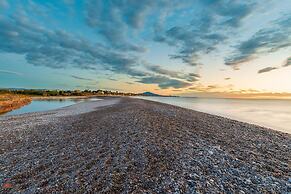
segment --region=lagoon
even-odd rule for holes
[[[57,109],[68,106],[78,103],[86,101],[100,100],[99,99],[93,98],[89,98],[87,99],[62,99],[44,100],[34,100],[29,104],[20,108],[4,114],[5,115],[17,115],[26,113],[35,112],[47,111]]]

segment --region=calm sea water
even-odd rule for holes
[[[85,101],[89,101],[98,100],[100,99],[93,98],[90,98],[86,99],[71,99],[53,100],[34,100],[28,105],[24,106],[19,109],[14,110],[3,115],[15,115],[32,112],[36,112],[52,110],[68,106],[73,105],[73,104]]]
[[[202,98],[195,98],[173,97],[139,97],[141,98],[161,102],[178,106],[199,111],[217,115],[233,119],[271,128],[291,134],[291,100],[269,100],[247,99],[224,99]]]

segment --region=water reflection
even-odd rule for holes
[[[68,106],[73,105],[73,104],[85,101],[90,101],[99,100],[101,99],[93,98],[90,98],[86,99],[54,99],[38,100],[34,100],[28,105],[24,106],[19,109],[14,110],[3,115],[15,115],[27,113],[32,112],[36,112],[52,110]]]

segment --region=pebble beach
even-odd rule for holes
[[[0,193],[242,193],[291,193],[291,135],[262,127],[217,116],[161,103],[131,98],[115,98],[107,97],[102,100],[84,102],[67,107],[51,111],[24,114],[17,116],[0,116]]]

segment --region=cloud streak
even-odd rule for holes
[[[159,42],[164,42],[171,46],[175,46],[179,48],[178,54],[171,55],[172,59],[181,59],[185,63],[191,66],[196,66],[200,64],[199,59],[201,54],[207,54],[212,51],[216,50],[218,45],[228,39],[224,32],[219,31],[219,26],[224,25],[225,29],[230,28],[239,27],[242,21],[247,15],[251,13],[253,4],[248,4],[238,3],[234,1],[199,1],[200,6],[204,7],[202,15],[196,19],[192,20],[189,24],[181,26],[181,25],[172,27],[166,30],[164,34],[160,33],[156,35],[155,40]],[[217,20],[218,16],[222,17],[218,22]]]
[[[287,57],[285,64],[282,66],[285,67],[291,66],[291,57],[289,57],[288,59]]]
[[[135,57],[113,51],[99,43],[92,43],[80,37],[74,36],[64,31],[53,31],[44,29],[43,27],[33,23],[27,19],[18,17],[10,17],[6,18],[0,18],[0,43],[0,52],[9,52],[24,55],[28,63],[38,66],[45,66],[56,69],[74,67],[82,69],[95,70],[99,67],[118,73],[127,74],[133,76],[142,76],[143,72],[138,71],[133,68],[138,63],[138,59]]]
[[[86,78],[80,76],[72,75],[71,76],[72,78],[80,80],[91,81],[96,81],[94,79]]]
[[[0,69],[0,75],[1,73],[4,74],[11,74],[19,76],[22,76],[23,74],[19,72],[12,71]]]
[[[163,76],[148,76],[150,77],[145,77],[141,79],[138,81],[137,82],[145,84],[156,84],[162,89],[174,88],[176,89],[181,88],[185,88],[191,86],[192,84],[187,82],[175,79],[173,79]]]
[[[283,65],[279,67],[267,67],[262,69],[258,71],[259,75],[261,73],[264,73],[279,69],[284,68],[285,68],[291,65],[291,57],[290,57],[288,58],[287,58]]]
[[[100,34],[107,40],[109,44],[116,49],[127,51],[144,52],[146,49],[136,44],[132,43],[126,35],[130,27],[136,29],[142,26],[145,18],[147,14],[151,7],[156,6],[156,1],[125,1],[127,0],[120,1],[116,0],[108,1],[101,1],[89,0],[86,4],[86,20],[88,25],[93,28],[97,29]]]
[[[171,1],[163,0],[151,0],[139,1],[121,0],[101,1],[89,0],[86,4],[86,19],[88,26],[97,30],[107,41],[107,43],[115,49],[126,51],[145,52],[145,48],[134,43],[129,35],[134,35],[137,31],[142,29],[149,20],[150,16],[157,16],[157,21],[148,24],[147,28],[152,29],[155,33],[153,40],[159,42],[174,46],[178,48],[178,53],[169,56],[173,59],[180,59],[185,63],[192,66],[200,65],[199,60],[201,54],[206,54],[216,49],[216,46],[227,39],[225,32],[219,31],[221,24],[226,28],[236,28],[240,26],[243,19],[250,14],[254,5],[253,3],[239,3],[236,1],[207,1],[201,0],[197,1],[175,0]],[[195,7],[201,7],[201,10],[197,10],[196,16],[191,21],[181,24],[175,26],[167,27],[166,23],[168,18],[176,12],[187,10],[190,6],[194,10]]]
[[[4,9],[9,7],[9,5],[7,1],[8,0],[1,0],[0,3],[0,9],[3,8]]]
[[[151,71],[157,74],[164,75],[162,76],[167,76],[173,78],[180,79],[191,82],[199,81],[199,80],[201,76],[198,74],[194,73],[190,73],[186,74],[181,72],[169,70],[165,69],[158,65],[147,65],[146,68]]]
[[[283,48],[291,47],[291,25],[290,27],[291,20],[291,16],[280,20],[275,21],[271,28],[261,29],[250,38],[235,46],[236,50],[232,56],[225,58],[225,64],[231,66],[236,66],[254,59],[263,54],[275,52]]]
[[[265,67],[267,68],[260,69],[258,72],[258,74],[265,73],[278,69],[277,67]]]

